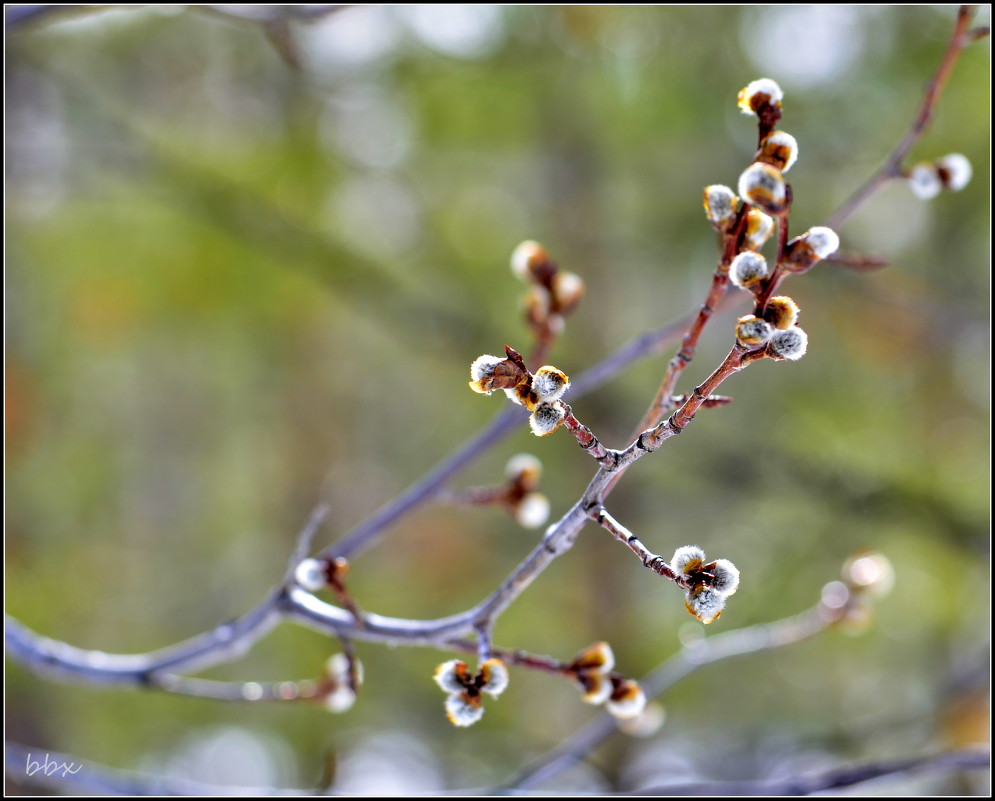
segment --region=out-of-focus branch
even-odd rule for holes
[[[884,778],[902,778],[927,774],[945,774],[986,769],[990,768],[990,748],[978,747],[920,756],[863,763],[832,768],[824,771],[779,779],[751,781],[678,783],[639,790],[633,794],[658,796],[664,795],[696,797],[715,796],[803,796],[851,787]]]

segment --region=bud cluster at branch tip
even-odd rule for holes
[[[482,692],[498,698],[507,687],[509,682],[508,670],[502,661],[494,658],[483,661],[477,674],[471,674],[465,662],[458,660],[451,660],[438,665],[434,675],[434,680],[447,695],[445,706],[447,716],[451,723],[458,727],[467,727],[479,721],[483,714]]]
[[[733,595],[739,587],[740,575],[738,570],[730,560],[720,559],[705,564],[705,553],[700,547],[688,545],[677,549],[671,561],[671,568],[680,576],[688,578],[693,584],[686,592],[685,603],[688,612],[707,625],[720,617],[725,606],[727,598]]]
[[[838,235],[831,229],[823,226],[816,226],[788,242],[781,265],[785,270],[796,274],[806,272],[818,262],[827,258],[838,250],[840,242]]]
[[[324,692],[322,698],[322,705],[329,711],[335,713],[345,712],[353,706],[357,698],[356,690],[363,682],[363,670],[362,663],[357,659],[350,659],[345,653],[336,653],[326,661],[325,670]]]
[[[842,568],[842,580],[829,582],[822,590],[821,601],[823,613],[843,632],[853,635],[864,634],[874,623],[874,613],[872,602],[888,595],[894,585],[895,573],[890,561],[881,553],[868,550],[860,550],[847,559]]]
[[[917,164],[909,170],[906,176],[911,190],[919,198],[925,200],[932,199],[943,189],[951,191],[959,191],[966,187],[972,176],[972,167],[970,161],[963,154],[953,153],[942,157],[934,161]]]
[[[564,326],[564,318],[576,309],[586,289],[583,280],[576,274],[559,269],[542,245],[532,240],[528,240],[519,244],[512,253],[510,264],[514,275],[529,285],[524,301],[528,322],[541,340],[560,333]]]
[[[604,642],[597,642],[581,651],[570,665],[570,669],[583,692],[582,699],[585,703],[596,705],[604,704],[607,711],[618,719],[631,719],[642,713],[646,705],[646,696],[638,682],[611,674],[616,662],[611,646]]]
[[[761,78],[750,83],[739,92],[737,97],[738,105],[743,113],[759,117],[767,107],[776,107],[779,111],[783,97],[783,92],[776,82],[768,78]]]
[[[504,469],[510,485],[510,508],[517,522],[527,528],[537,528],[543,525],[549,517],[550,504],[546,496],[537,491],[542,471],[541,461],[529,454],[520,454],[511,458]]]
[[[570,387],[569,377],[557,368],[550,365],[543,366],[534,374],[528,371],[519,353],[506,345],[507,359],[487,355],[479,357],[472,363],[470,387],[473,391],[483,394],[488,394],[495,389],[504,388],[509,399],[531,411],[530,426],[535,436],[546,436],[554,432],[563,422],[566,416],[566,406],[559,400]]]

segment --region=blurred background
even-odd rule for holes
[[[8,26],[6,60],[6,610],[37,631],[85,648],[138,653],[188,637],[248,610],[279,579],[296,532],[320,498],[335,510],[317,545],[331,543],[421,475],[504,407],[465,388],[472,358],[530,342],[508,256],[521,239],[537,238],[589,288],[550,361],[573,376],[637,335],[697,306],[709,285],[717,248],[700,203],[705,184],[734,184],[754,152],[756,125],[736,109],[736,92],[754,77],[774,77],[786,91],[782,128],[797,136],[802,156],[792,172],[795,232],[824,222],[904,134],[952,31],[955,7],[163,7],[42,11]],[[887,257],[892,266],[869,274],[822,266],[784,288],[800,304],[810,352],[799,364],[760,363],[722,387],[736,398],[630,471],[608,508],[659,554],[692,541],[740,566],[743,584],[720,621],[705,629],[685,612],[681,595],[593,526],[499,619],[497,643],[567,659],[596,639],[612,643],[620,671],[637,678],[693,640],[810,608],[856,548],[881,550],[894,564],[895,587],[861,636],[833,630],[799,646],[709,666],[664,695],[665,725],[644,740],[619,735],[548,789],[630,791],[674,781],[772,778],[851,761],[894,757],[988,741],[990,48],[987,40],[965,50],[913,162],[962,151],[975,166],[967,189],[921,202],[902,184],[889,185],[840,230],[844,249]],[[48,683],[8,664],[5,732],[10,740],[118,767],[203,781],[383,794],[488,786],[561,741],[596,713],[566,681],[514,669],[510,688],[469,731],[449,725],[431,671],[452,654],[358,644],[367,682],[355,708],[338,716],[307,705],[227,705],[203,700]],[[429,507],[409,516],[351,566],[350,585],[361,606],[383,614],[430,618],[466,609],[492,590],[539,538],[499,510]],[[567,434],[536,440],[524,425],[460,476],[457,486],[500,483],[507,458],[522,451],[539,455],[554,518],[570,507],[594,469]],[[609,445],[621,446],[656,389],[670,348],[574,403],[576,413]],[[203,674],[217,679],[274,680],[314,677],[339,644],[307,630],[284,625],[241,661]],[[699,383],[726,353],[746,299],[711,325],[680,389]],[[987,794],[979,775],[880,784],[889,793]]]

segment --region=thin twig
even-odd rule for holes
[[[782,647],[807,639],[822,631],[841,614],[838,610],[828,610],[821,604],[794,617],[722,633],[688,645],[638,682],[648,697],[653,699],[701,667],[735,656],[750,654]],[[617,720],[608,713],[602,713],[575,734],[533,762],[505,786],[520,790],[537,787],[580,760],[589,752],[618,732]]]
[[[405,516],[434,498],[449,480],[503,439],[517,429],[525,418],[526,410],[517,406],[509,406],[494,417],[486,427],[461,445],[429,472],[333,544],[324,549],[320,555],[327,558],[338,556],[351,557],[376,543],[389,527]],[[571,384],[570,398],[578,399],[600,387],[635,361],[654,355],[682,333],[692,316],[686,315],[637,336],[592,367],[581,373]]]
[[[683,336],[681,347],[668,364],[663,378],[654,399],[645,413],[632,436],[636,437],[641,432],[658,424],[662,418],[670,409],[677,382],[694,357],[701,334],[722,301],[731,299],[727,293],[730,264],[739,251],[750,205],[744,203],[741,207],[735,224],[724,240],[721,257],[712,276],[712,282],[705,298]]]
[[[926,774],[941,774],[988,769],[991,763],[989,747],[980,746],[935,754],[841,766],[814,773],[771,780],[677,783],[639,790],[628,794],[699,797],[712,796],[803,796],[860,785],[883,778],[901,778]]]
[[[601,508],[592,514],[592,518],[601,526],[611,533],[614,538],[628,547],[639,557],[643,565],[659,575],[676,583],[684,589],[689,589],[693,583],[685,576],[677,574],[670,566],[663,557],[649,551],[637,537],[608,513],[605,509]]]
[[[614,469],[616,463],[618,452],[605,447],[593,433],[589,427],[579,421],[575,416],[572,409],[569,405],[564,404],[566,408],[566,414],[563,422],[565,427],[577,440],[581,448],[587,452],[603,467],[609,470]]]
[[[931,121],[943,90],[962,49],[976,38],[974,31],[968,30],[977,6],[964,5],[959,8],[956,22],[950,41],[937,69],[927,86],[919,110],[906,134],[888,156],[880,168],[861,186],[842,205],[830,218],[827,225],[836,231],[865,202],[872,196],[889,180],[903,175],[903,161],[927,129]]]

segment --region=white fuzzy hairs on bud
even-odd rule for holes
[[[714,577],[711,585],[713,589],[727,596],[735,594],[740,582],[740,573],[738,569],[731,561],[724,559],[719,559],[715,561],[712,571]]]
[[[531,429],[534,435],[542,437],[550,435],[562,424],[566,416],[562,403],[558,402],[545,402],[538,405],[529,419]]]
[[[621,683],[615,688],[606,703],[606,710],[613,716],[619,719],[631,719],[642,713],[646,706],[647,700],[645,693],[637,682],[628,680]]]
[[[510,681],[508,669],[500,659],[492,658],[483,662],[480,669],[480,674],[483,680],[482,692],[489,694],[493,697],[499,697],[507,688]]]
[[[448,718],[453,725],[459,727],[468,727],[479,721],[483,715],[483,707],[479,702],[473,703],[463,694],[450,694],[445,701],[445,708]]]
[[[671,562],[671,567],[677,574],[685,574],[698,569],[704,561],[705,557],[705,552],[698,546],[689,545],[678,548],[673,555]]]
[[[934,198],[941,190],[943,185],[935,164],[929,163],[922,163],[914,166],[909,173],[908,182],[911,190],[920,200],[928,200]]]
[[[783,92],[778,84],[774,80],[767,78],[761,78],[751,82],[738,93],[738,104],[741,110],[745,114],[757,116],[756,102],[766,95],[770,104],[779,104],[783,99]]]
[[[526,282],[530,281],[531,267],[536,261],[545,261],[548,257],[546,252],[542,245],[533,240],[526,240],[519,244],[512,253],[510,264],[513,274],[521,280]]]
[[[966,187],[970,181],[973,173],[971,164],[967,157],[959,153],[953,153],[942,157],[936,161],[936,166],[943,185],[951,191],[959,191]]]
[[[773,232],[774,226],[774,219],[758,209],[753,208],[748,212],[746,228],[744,235],[744,245],[751,250],[760,250],[770,238]]]
[[[768,266],[765,258],[761,255],[752,251],[744,251],[735,257],[730,265],[729,272],[730,281],[737,287],[743,289],[748,289],[750,284],[753,284],[767,277],[768,273]]]
[[[806,234],[807,241],[813,252],[820,259],[826,259],[838,250],[840,242],[839,236],[832,229],[822,226],[817,226],[810,229]]]
[[[774,131],[765,138],[760,149],[765,157],[775,163],[783,173],[788,171],[797,160],[799,151],[797,141],[792,135],[782,131]]]
[[[537,481],[542,473],[542,464],[540,460],[532,454],[523,453],[513,456],[507,463],[505,469],[505,474],[508,479],[516,479],[524,473],[532,477]]]
[[[463,681],[467,674],[466,664],[460,660],[450,660],[437,666],[433,679],[443,691],[451,694],[462,692],[464,688]]]
[[[761,162],[755,162],[741,174],[738,184],[739,195],[747,202],[758,207],[769,214],[776,214],[782,211],[786,201],[786,186],[781,171],[772,165]]]
[[[699,619],[702,623],[709,624],[718,618],[725,607],[727,595],[703,584],[694,590],[688,592],[686,598],[686,605],[689,612]]]
[[[569,387],[569,379],[563,372],[552,366],[547,365],[540,368],[533,377],[532,389],[541,402],[552,402],[559,399]]]
[[[548,520],[551,507],[548,498],[540,492],[530,492],[525,495],[519,503],[514,514],[515,520],[522,526],[526,528],[537,528],[541,526]]]
[[[478,381],[492,375],[497,365],[504,360],[502,357],[486,354],[480,356],[472,363],[470,368],[472,381]]]
[[[722,228],[731,223],[735,217],[739,200],[731,188],[723,185],[710,185],[705,188],[704,195],[704,205],[708,220],[717,227]]]
[[[807,349],[808,339],[806,332],[798,326],[794,326],[786,330],[776,332],[770,340],[767,346],[769,353],[776,358],[790,360],[797,360],[803,357]]]
[[[752,315],[747,315],[738,320],[736,331],[736,337],[739,343],[744,346],[754,348],[767,342],[773,334],[774,330],[773,326],[765,320]]]

